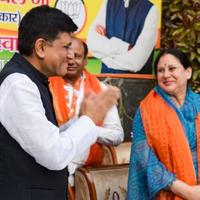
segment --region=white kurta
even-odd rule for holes
[[[0,121],[5,128],[9,133],[19,144],[23,149],[35,159],[37,163],[51,170],[61,170],[67,166],[75,156],[89,148],[94,143],[95,143],[98,137],[98,129],[90,118],[86,116],[83,116],[76,120],[69,128],[64,131],[60,132],[58,127],[57,127],[48,120],[45,115],[45,110],[42,103],[39,91],[35,83],[25,75],[17,73],[15,73],[8,76],[3,82],[0,87]]]
[[[109,145],[116,145],[120,144],[123,140],[124,138],[124,133],[121,124],[117,108],[116,106],[113,106],[108,112],[103,122],[103,123],[102,127],[97,126],[98,137],[97,141],[102,144]],[[84,164],[87,159],[89,154],[90,149],[89,147],[86,151],[82,152],[69,163],[68,168],[70,175],[69,182],[72,186],[73,184],[73,175],[76,169],[80,167]],[[68,91],[66,92],[69,94],[75,93],[77,95],[76,108],[76,117],[78,116],[80,108],[80,105],[84,97],[84,83],[85,77],[83,73],[82,79],[80,85],[80,90],[75,92],[73,86],[69,84],[66,86],[64,86],[64,89]],[[103,90],[105,90],[107,86],[102,83],[100,83]],[[70,102],[72,101],[73,95],[68,95],[69,101]],[[73,121],[72,119],[69,123],[70,123],[74,122]]]

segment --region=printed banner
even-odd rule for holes
[[[104,0],[44,0],[0,0],[0,61],[0,71],[5,64],[17,50],[17,30],[20,22],[26,12],[32,8],[37,6],[44,5],[48,5],[60,9],[64,12],[70,16],[77,25],[79,27],[76,33],[75,33],[77,37],[87,42],[88,33],[88,29],[89,30],[93,21],[96,17],[102,5]],[[90,50],[89,57],[90,57],[88,66],[87,66],[90,71],[96,73],[101,73],[101,66],[102,60],[96,58],[94,54]],[[152,0],[152,3],[155,4],[159,12],[158,34],[159,36],[156,43],[156,47],[159,47],[160,43],[161,14],[161,0]]]

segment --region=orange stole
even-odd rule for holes
[[[65,98],[66,92],[64,89],[65,81],[63,78],[59,77],[50,77],[49,80],[49,86],[53,99],[53,105],[56,116],[57,121],[59,126],[63,125],[63,124],[69,120],[68,117],[68,115],[66,111],[66,102]]]
[[[176,174],[177,178],[190,185],[196,185],[196,176],[191,153],[189,145],[185,134],[184,129],[175,111],[169,106],[164,101],[153,89],[146,98],[141,102],[140,107],[141,115],[148,143],[158,158],[165,166],[167,170],[171,172]],[[200,115],[199,113],[195,121],[196,125],[197,139],[197,143],[198,167],[198,173],[200,173]],[[156,195],[156,199],[165,200],[178,200],[183,199],[169,192],[163,190]]]
[[[59,77],[52,77],[48,79],[50,83],[49,86],[50,90],[53,97],[53,104],[56,116],[59,126],[63,125],[65,123],[69,120],[68,117],[66,106],[66,101],[65,97],[67,93],[64,88],[64,86],[66,82],[63,78]],[[97,143],[94,143],[90,148],[90,150],[89,155],[85,164],[86,165],[94,165],[101,164],[103,160],[104,154],[104,152],[101,144]],[[93,75],[92,75],[85,70],[84,71],[85,76],[84,83],[84,93],[85,95],[91,92],[97,93],[101,91],[101,87],[99,82],[97,78]]]

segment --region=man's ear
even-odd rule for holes
[[[35,52],[35,53],[39,58],[43,59],[45,56],[45,46],[47,45],[45,40],[41,38],[38,38],[35,42],[34,48]]]
[[[85,57],[84,60],[84,65],[85,67],[88,63],[88,57]]]

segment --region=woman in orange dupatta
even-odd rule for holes
[[[180,50],[174,49],[168,49],[160,54],[155,64],[157,81],[158,85],[148,94],[140,104],[138,111],[136,113],[133,124],[133,137],[129,175],[128,182],[128,200],[147,200],[155,199],[164,200],[177,200],[181,199],[194,200],[200,200],[200,112],[200,95],[193,92],[188,85],[188,81],[192,75],[192,70],[190,62],[185,55]]]

